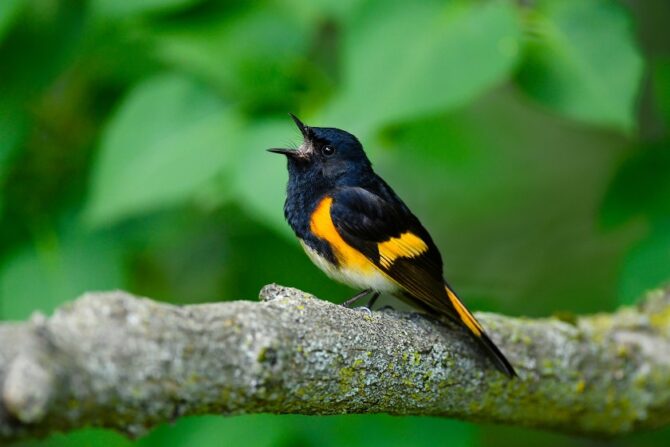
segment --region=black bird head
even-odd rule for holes
[[[267,151],[287,155],[289,174],[307,176],[316,181],[325,181],[330,184],[348,183],[346,181],[371,171],[371,164],[357,138],[348,132],[335,128],[310,127],[301,122],[294,114],[290,115],[303,135],[303,141],[298,149],[272,148]]]

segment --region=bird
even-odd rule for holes
[[[445,317],[466,330],[479,345],[498,370],[510,377],[517,377],[515,369],[486,333],[482,326],[467,308],[444,278],[442,257],[429,233],[419,220],[382,177],[376,174],[359,140],[353,134],[337,128],[307,126],[293,114],[289,114],[302,134],[303,140],[298,149],[270,147],[269,152],[285,155],[287,160],[288,178],[284,208],[284,215],[307,255],[328,277],[361,291],[343,304],[350,305],[365,297],[372,295],[367,307],[370,308],[380,293],[388,293],[437,318]]]

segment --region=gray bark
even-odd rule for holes
[[[159,423],[194,414],[287,413],[314,414],[369,413],[383,412],[398,415],[430,415],[542,428],[591,436],[612,436],[670,424],[670,291],[653,291],[635,308],[624,308],[615,313],[582,317],[573,320],[512,318],[481,312],[477,317],[517,369],[520,378],[511,380],[495,370],[465,333],[417,315],[390,310],[367,313],[338,306],[293,289],[270,285],[261,291],[261,303],[244,301],[178,307],[135,297],[123,292],[90,293],[58,309],[52,317],[34,316],[29,322],[0,324],[0,439],[5,441],[92,426],[111,428],[135,437]]]

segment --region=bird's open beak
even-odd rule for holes
[[[271,148],[266,150],[269,152],[286,155],[289,156],[293,156],[297,155],[298,151],[296,150],[289,149],[283,148]]]
[[[309,138],[309,127],[305,125],[302,121],[293,114],[289,113],[290,117],[292,118],[296,125],[299,129],[304,138],[307,139]]]
[[[267,151],[274,153],[281,154],[292,157],[297,159],[306,157],[307,153],[302,150],[296,150],[284,148],[271,148]],[[306,142],[310,139],[310,128],[304,124],[304,123],[292,113],[288,113],[293,120],[303,136]]]

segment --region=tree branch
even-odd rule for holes
[[[244,301],[178,307],[135,297],[123,292],[91,293],[57,310],[51,318],[35,315],[29,323],[0,324],[0,440],[11,440],[93,425],[115,429],[135,437],[157,424],[191,414],[289,413],[312,414],[367,413],[383,412],[399,415],[433,415],[541,428],[593,436],[617,435],[670,424],[670,291],[654,291],[636,308],[624,308],[614,314],[583,317],[571,322],[548,319],[531,320],[479,313],[479,319],[518,370],[521,378],[511,381],[491,367],[464,332],[432,322],[420,315],[388,310],[368,314],[319,300],[297,290],[273,285],[263,288],[260,304]]]

